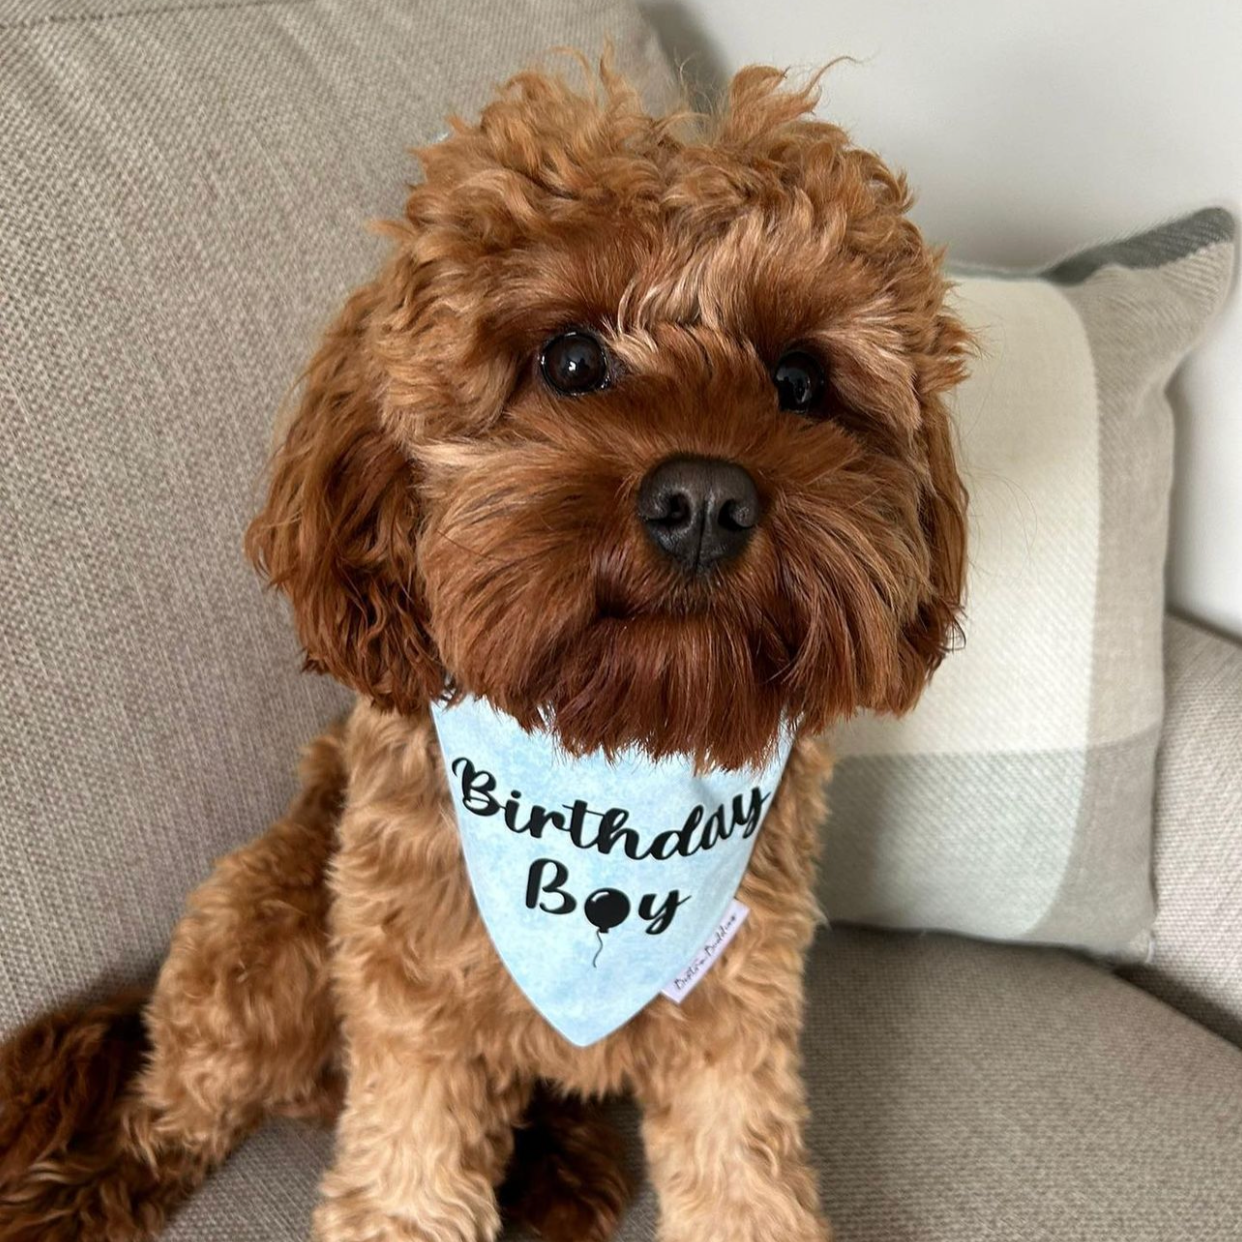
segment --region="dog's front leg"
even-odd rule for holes
[[[500,1228],[495,1189],[513,1148],[513,1129],[530,1093],[516,1084],[498,1088],[481,1065],[442,1047],[431,1051],[399,1029],[378,1030],[356,1021],[349,1032],[349,1092],[338,1130],[335,1164],[325,1177],[313,1232],[317,1242],[492,1242]]]
[[[807,1164],[802,1135],[805,1111],[795,1036],[763,1032],[731,1046],[686,1049],[662,1061],[638,1088],[644,1111],[643,1130],[652,1177],[660,1197],[662,1242],[829,1242],[831,1231],[819,1213],[815,1179]]]

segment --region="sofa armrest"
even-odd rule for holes
[[[1168,618],[1165,635],[1166,713],[1158,764],[1155,816],[1155,878],[1157,901],[1154,948],[1149,963],[1123,972],[1132,980],[1234,1042],[1242,1045],[1242,646],[1181,620]]]

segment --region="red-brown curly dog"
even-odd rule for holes
[[[268,1114],[338,1115],[336,1153],[314,1221],[320,1242],[474,1242],[498,1235],[498,1183],[517,1170],[515,1207],[554,1239],[606,1238],[621,1208],[623,1181],[594,1115],[574,1101],[628,1088],[637,1096],[665,1242],[822,1242],[828,1235],[803,1146],[804,1097],[798,1071],[803,959],[817,919],[812,873],[828,762],[815,735],[860,706],[897,713],[911,707],[954,634],[964,562],[964,503],[943,396],[962,376],[966,334],[947,309],[939,258],[908,219],[905,181],[812,115],[814,91],[788,89],[778,71],[755,67],[738,74],[708,137],[688,137],[685,119],[649,119],[632,89],[609,74],[585,95],[542,73],[518,76],[481,116],[420,153],[424,167],[381,273],[351,298],[314,359],[247,548],[258,567],[290,598],[308,663],[360,692],[350,721],[310,747],[302,791],[281,823],[225,860],[191,900],[153,995],[50,1016],[11,1041],[0,1067],[0,1239],[131,1241],[157,1232],[168,1210]],[[799,735],[739,893],[752,914],[718,965],[680,1007],[658,997],[616,1033],[584,1049],[569,1044],[530,1006],[499,960],[473,902],[427,703],[448,689],[482,696],[526,726],[546,726],[574,753],[629,747],[732,768],[766,755],[785,720]],[[661,469],[675,476],[652,513],[642,484]]]

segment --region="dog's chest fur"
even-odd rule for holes
[[[576,1048],[556,1033],[530,1006],[497,956],[472,897],[434,730],[428,715],[412,721],[359,703],[347,731],[348,797],[340,828],[340,847],[332,870],[334,967],[346,1036],[354,1006],[382,1007],[394,1022],[419,1028],[424,1046],[473,1039],[471,1051],[501,1076],[532,1073],[585,1093],[622,1089],[638,1067],[647,1071],[683,1040],[689,1023],[724,1044],[757,1022],[797,1023],[801,1000],[771,993],[772,960],[805,952],[819,914],[812,893],[818,827],[823,815],[822,787],[830,766],[824,746],[811,738],[797,741],[738,894],[752,914],[722,959],[681,1007],[660,997],[614,1034],[588,1048]]]

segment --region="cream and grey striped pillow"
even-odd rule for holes
[[[956,399],[958,428],[972,510],[965,649],[948,657],[917,709],[903,720],[860,718],[841,730],[824,869],[824,901],[831,919],[896,927],[943,929],[989,938],[1061,943],[1125,959],[1146,954],[1154,911],[1150,874],[1153,773],[1162,719],[1163,577],[1173,445],[1166,383],[1221,301],[1233,272],[1233,219],[1223,210],[1207,209],[1138,236],[1084,251],[1039,274],[962,271],[955,294],[961,315],[978,335],[983,354]]]

